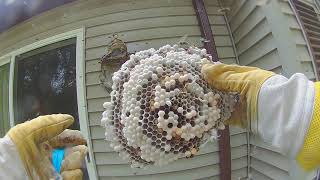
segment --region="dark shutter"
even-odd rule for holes
[[[297,0],[291,0],[294,9],[296,13],[297,18],[301,23],[301,27],[305,34],[307,42],[310,48],[310,52],[311,52],[313,57],[315,68],[315,74],[316,72],[319,78],[320,74],[320,21],[314,8],[311,6],[307,4]]]

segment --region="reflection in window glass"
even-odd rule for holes
[[[74,129],[79,129],[76,87],[76,49],[75,40],[68,40],[57,43],[40,48],[17,57],[16,91],[17,95],[16,104],[17,106],[15,118],[17,124],[36,117],[40,115],[59,113],[65,113],[73,115],[76,121],[71,128]]]

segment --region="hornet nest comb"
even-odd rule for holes
[[[162,166],[183,157],[191,158],[199,151],[199,146],[216,136],[218,129],[224,129],[223,121],[230,117],[238,98],[238,94],[220,92],[208,86],[207,82],[201,77],[201,70],[202,64],[211,61],[211,57],[207,54],[205,49],[200,49],[195,47],[191,47],[186,50],[176,45],[172,46],[166,45],[157,50],[153,49],[144,50],[131,55],[129,60],[123,64],[121,68],[112,77],[113,82],[111,96],[111,101],[103,104],[105,109],[101,122],[106,131],[105,135],[111,146],[124,159],[131,163],[131,167],[143,167],[147,165],[155,165]]]

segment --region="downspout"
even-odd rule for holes
[[[236,58],[236,64],[239,64],[240,66],[240,63],[236,47],[233,34],[227,17],[226,12],[231,10],[224,7],[223,7],[220,0],[218,0],[219,7],[220,7],[223,13],[224,18],[226,23],[227,29],[228,30],[232,45],[233,50]],[[247,179],[251,179],[250,175],[251,173],[251,150],[250,135],[250,131],[248,130],[246,130],[247,149]]]
[[[219,61],[213,35],[208,17],[203,0],[192,0],[193,4],[199,24],[202,37],[206,40],[202,43],[204,43],[204,46],[207,51],[212,57],[213,62]],[[220,179],[223,180],[231,180],[231,160],[230,141],[230,137],[229,126],[225,126],[227,127],[223,130],[219,130],[219,135],[220,137],[218,142],[219,144],[219,156],[220,164],[219,162],[220,174]]]
[[[238,54],[236,48],[234,39],[233,34],[231,30],[230,23],[229,25],[228,19],[226,15],[226,12],[225,11],[221,11],[223,12],[224,19],[226,23],[227,29],[228,30],[232,45],[233,50],[236,58],[236,64],[239,64],[240,66],[240,60],[239,62]],[[218,0],[218,1],[220,8],[223,8],[220,2],[220,0]],[[229,9],[228,11],[230,11]]]

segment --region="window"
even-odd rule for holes
[[[9,123],[9,81],[9,76],[10,64],[7,64],[0,66],[0,135],[1,137],[5,135],[5,134],[8,130],[10,126]]]
[[[45,46],[40,48],[20,55],[16,57],[16,68],[17,68],[15,77],[16,79],[15,120],[16,124],[21,123],[27,120],[32,119],[40,115],[59,113],[64,113],[73,115],[75,119],[75,123],[70,127],[73,129],[80,129],[78,117],[76,82],[76,38],[67,40]]]
[[[88,143],[89,155],[86,160],[87,175],[85,171],[84,179],[97,179],[97,173],[95,167],[95,161],[93,157],[92,147],[87,117],[86,94],[84,75],[85,72],[84,67],[84,28],[74,30],[56,35],[36,42],[11,52],[0,58],[0,135],[2,135],[11,127],[17,124],[41,115],[56,113],[67,113],[75,116],[75,122],[70,128],[75,129],[79,129],[86,138]]]

